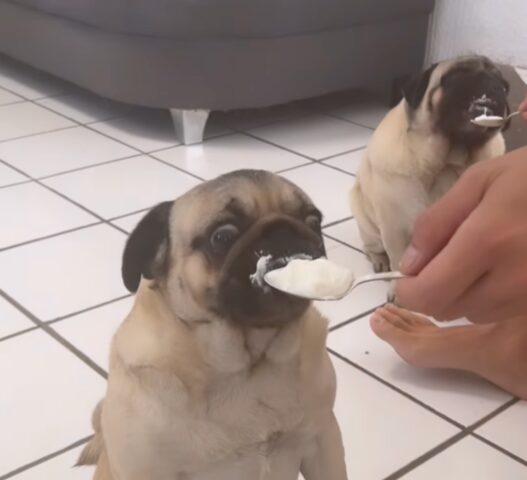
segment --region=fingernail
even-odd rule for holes
[[[401,271],[408,272],[413,270],[417,265],[421,259],[422,255],[413,245],[410,245],[404,254],[399,266]]]
[[[375,313],[371,318],[371,321],[378,324],[379,323],[381,322],[382,318],[381,316]]]

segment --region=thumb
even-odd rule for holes
[[[520,112],[522,117],[526,120],[527,120],[527,97],[526,97],[519,106],[518,109]]]
[[[467,170],[446,194],[419,217],[415,225],[411,242],[401,261],[400,268],[401,272],[407,275],[417,275],[426,264],[442,250],[462,223],[481,201],[487,185],[488,171],[491,166],[487,160],[478,164]]]

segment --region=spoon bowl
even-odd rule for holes
[[[491,128],[495,128],[504,126],[506,122],[521,112],[517,111],[504,117],[500,116],[489,115],[483,114],[475,118],[470,120],[472,124],[474,124],[482,127]]]
[[[378,281],[391,281],[408,277],[407,276],[398,271],[392,271],[390,272],[386,272],[370,274],[359,277],[355,279],[352,277],[346,289],[340,294],[332,296],[320,297],[301,295],[297,293],[293,293],[282,288],[280,286],[273,282],[273,277],[268,275],[269,274],[264,275],[264,281],[273,288],[280,291],[293,296],[314,301],[336,301],[340,300],[346,296],[359,286],[363,284]]]

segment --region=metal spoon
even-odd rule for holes
[[[499,116],[488,116],[484,114],[470,120],[473,124],[484,127],[491,127],[491,128],[503,126],[508,120],[520,113],[521,112],[517,111],[510,114],[505,117]]]
[[[363,284],[378,281],[390,281],[405,278],[408,276],[398,271],[393,271],[389,272],[384,272],[364,275],[355,279],[352,279],[348,287],[342,294],[335,296],[323,297],[321,298],[305,296],[289,292],[273,284],[272,280],[267,275],[264,275],[264,279],[267,284],[276,289],[293,296],[306,299],[318,301],[335,301],[340,300],[346,296],[359,286]]]

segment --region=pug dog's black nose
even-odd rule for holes
[[[275,259],[301,255],[313,258],[318,258],[325,255],[324,245],[321,236],[306,225],[304,225],[297,221],[290,221],[283,219],[270,223],[263,228],[255,246],[256,250],[271,256]]]

